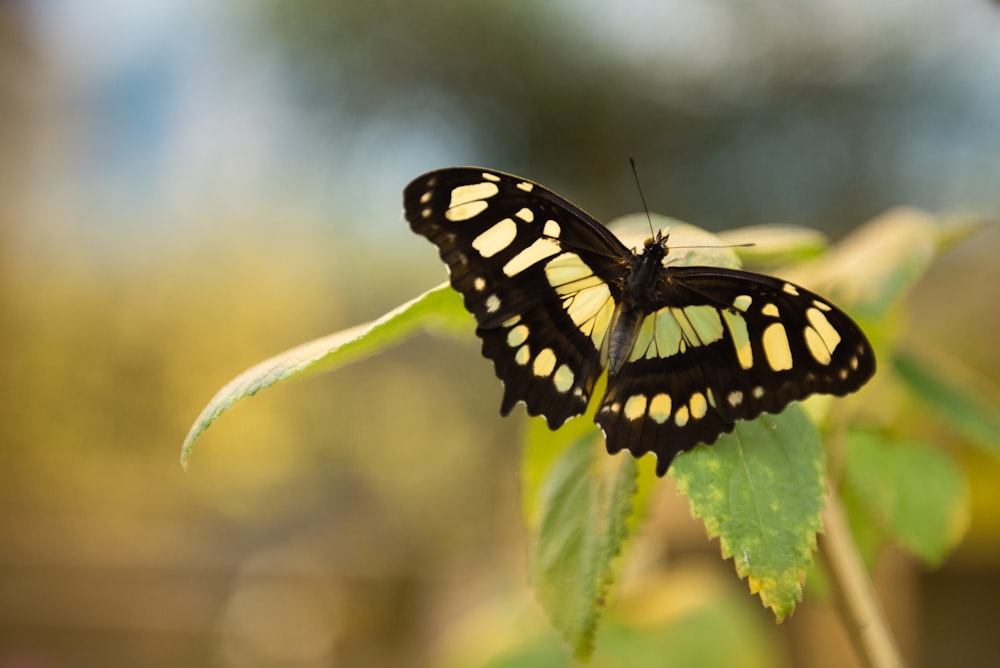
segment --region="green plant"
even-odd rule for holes
[[[903,313],[907,293],[944,248],[975,229],[972,225],[943,225],[913,210],[896,210],[872,221],[828,250],[819,234],[798,228],[759,228],[722,234],[720,243],[755,242],[742,259],[771,267],[771,272],[822,292],[851,313],[868,333],[881,365],[875,380],[858,395],[839,400],[819,396],[782,412],[739,424],[733,433],[677,457],[669,472],[710,535],[718,538],[722,553],[779,621],[791,614],[799,600],[822,531],[820,564],[860,654],[868,665],[898,665],[899,659],[860,559],[871,559],[887,540],[897,543],[930,565],[939,563],[960,540],[967,524],[968,498],[964,473],[950,453],[901,428],[898,418],[917,404],[929,406],[973,445],[1000,455],[1000,424],[979,386],[906,345]],[[527,422],[522,470],[523,510],[530,543],[530,579],[538,601],[577,659],[588,659],[620,555],[646,511],[655,479],[651,458],[609,457],[591,415],[585,415],[552,432],[538,418]],[[375,321],[304,344],[252,367],[222,388],[202,411],[184,442],[180,461],[186,467],[194,442],[229,406],[278,382],[337,368],[398,344],[419,330],[466,337],[475,328],[458,295],[445,284],[427,292]]]

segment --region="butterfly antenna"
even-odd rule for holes
[[[650,213],[643,192],[638,174],[637,166],[635,158],[630,156],[629,160],[631,168],[637,188],[649,225],[652,236],[656,236],[652,223]]]
[[[650,227],[651,235],[655,237],[656,233],[653,227],[649,210],[641,186],[636,163],[634,157],[630,157],[629,160],[639,195]],[[724,248],[753,247],[755,244],[751,242],[745,243],[738,243],[715,246],[698,245],[690,246],[670,246],[674,249]]]
[[[736,243],[717,245],[703,245],[705,244],[695,245],[677,246],[671,245],[671,250],[692,249],[713,249],[742,248],[753,247],[757,244],[753,242],[743,242],[741,243]]]

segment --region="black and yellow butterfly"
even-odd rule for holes
[[[500,414],[506,415],[521,400],[531,415],[543,415],[552,430],[585,411],[599,375],[608,368],[607,389],[595,416],[612,454],[626,448],[636,457],[651,451],[657,455],[657,474],[663,475],[676,455],[733,430],[735,421],[782,410],[789,403],[815,393],[842,395],[858,390],[875,372],[875,355],[861,330],[847,315],[817,294],[777,278],[728,268],[669,265],[667,237],[659,233],[638,253],[628,249],[611,231],[573,204],[530,180],[483,168],[457,167],[430,172],[415,179],[404,190],[405,215],[412,229],[435,243],[450,272],[450,280],[477,321],[484,356],[492,360],[504,388]]]

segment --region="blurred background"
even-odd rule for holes
[[[526,586],[518,497],[518,434],[524,415],[499,419],[500,388],[475,343],[419,337],[398,349],[319,379],[279,387],[233,410],[202,438],[187,474],[176,463],[185,431],[215,390],[244,368],[298,343],[375,317],[445,279],[435,251],[401,219],[401,189],[424,170],[456,164],[482,164],[542,182],[605,220],[640,208],[626,158],[636,156],[650,208],[712,230],[769,222],[816,226],[835,238],[896,204],[914,205],[939,216],[998,214],[1000,204],[1000,5],[982,0],[761,0],[586,0],[522,3],[166,0],[0,1],[0,615],[0,668],[74,666],[386,666],[503,665],[504,651],[537,643],[538,666],[563,655]],[[665,480],[653,516],[635,547],[598,647],[630,647],[627,628],[663,626],[655,658],[676,665],[712,665],[697,640],[739,648],[740,665],[852,665],[842,631],[824,604],[808,602],[779,628],[724,561]],[[972,455],[973,524],[960,550],[933,572],[892,551],[878,563],[879,585],[905,653],[915,666],[991,665],[1000,626],[1000,466]],[[908,308],[914,338],[996,378],[1000,234],[992,226],[950,252],[918,286]],[[639,606],[632,571],[659,597],[655,610]]]

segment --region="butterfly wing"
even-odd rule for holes
[[[628,448],[636,457],[648,452],[657,453],[657,473],[663,475],[676,455],[701,443],[713,443],[720,434],[732,431],[736,420],[751,419],[765,412],[778,412],[790,403],[815,393],[842,395],[858,390],[875,372],[875,355],[860,328],[833,304],[809,291],[779,279],[743,271],[708,267],[668,267],[644,319],[628,359],[611,378],[596,417],[612,453]]]
[[[631,254],[611,232],[577,207],[539,185],[512,175],[480,168],[451,168],[431,172],[415,179],[404,190],[404,213],[412,229],[435,244],[449,269],[451,285],[462,294],[466,308],[476,317],[483,355],[492,360],[505,389],[500,412],[506,415],[519,400],[524,402],[530,415],[544,415],[552,429],[584,411],[602,367],[601,353]]]

